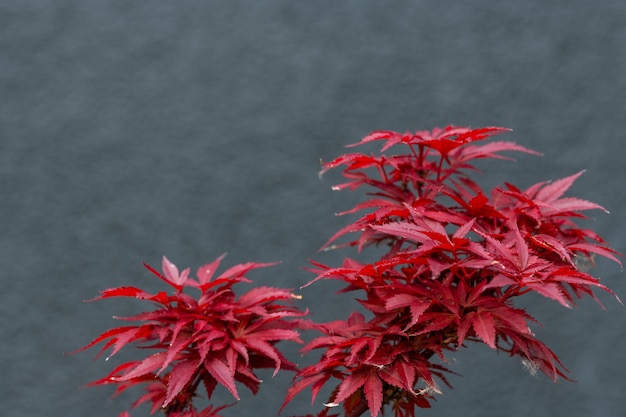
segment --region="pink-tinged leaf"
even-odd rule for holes
[[[164,371],[173,361],[177,359],[178,354],[182,351],[191,343],[193,339],[189,337],[177,337],[170,345],[166,352],[167,352],[166,358],[161,367],[157,373],[157,375]]]
[[[128,372],[116,379],[119,381],[128,381],[134,378],[140,377],[149,373],[154,372],[159,369],[162,365],[166,358],[166,352],[158,352],[141,361],[138,365]]]
[[[254,305],[273,300],[284,300],[294,298],[289,290],[264,286],[254,288],[241,296],[240,296],[239,300],[242,307],[243,308]]]
[[[244,343],[240,342],[237,340],[231,340],[231,347],[233,351],[237,353],[242,357],[244,358],[245,364],[247,367],[249,363],[249,354],[247,349]]]
[[[122,411],[124,412],[120,413],[118,417],[131,417],[131,416],[128,411]]]
[[[563,291],[559,285],[555,283],[547,282],[549,283],[531,283],[525,284],[528,288],[540,294],[545,297],[550,298],[557,301],[562,305],[567,308],[571,309],[572,307],[569,299],[565,295]]]
[[[163,255],[162,264],[162,268],[166,278],[169,281],[176,287],[183,287],[189,275],[190,269],[188,268],[179,273],[178,269],[175,264],[170,261]]]
[[[494,278],[492,278],[490,282],[486,285],[484,289],[493,288],[499,288],[506,287],[517,284],[517,282],[510,278],[506,276],[501,274],[497,274]]]
[[[273,374],[274,377],[280,369],[281,363],[281,358],[277,351],[273,346],[266,342],[262,340],[254,338],[247,338],[246,341],[247,346],[251,349],[258,352],[274,361],[275,367]]]
[[[496,337],[495,321],[490,313],[483,311],[479,309],[476,312],[473,319],[472,324],[477,336],[492,349],[496,349],[495,341]]]
[[[424,230],[417,227],[409,223],[388,223],[390,224],[378,225],[372,225],[371,227],[375,230],[400,238],[409,240],[417,243],[428,241],[429,239],[424,232]]]
[[[217,358],[213,357],[207,357],[204,362],[204,367],[211,375],[216,380],[227,389],[232,394],[235,399],[239,400],[234,378],[234,370],[232,370],[223,362]]]
[[[576,174],[555,181],[550,183],[539,190],[537,192],[534,198],[540,201],[547,202],[554,202],[559,198],[568,190],[578,177],[580,177],[585,171],[584,169]]]
[[[622,262],[617,258],[618,252],[610,248],[593,244],[580,242],[582,243],[573,244],[568,246],[568,249],[574,251],[579,251],[586,254],[590,253],[594,253],[600,255],[613,261],[622,266]]]
[[[396,294],[385,300],[385,308],[388,312],[398,308],[408,307],[409,306],[418,299],[415,296],[407,294]]]
[[[499,152],[510,151],[515,151],[535,155],[542,155],[542,154],[533,150],[524,147],[515,143],[506,141],[495,141],[482,145],[469,145],[461,148],[453,154],[455,159],[460,162],[466,162],[475,159],[480,158],[513,159],[496,154]]]
[[[588,210],[598,209],[608,213],[608,211],[602,206],[587,200],[576,198],[563,198],[547,203],[535,201],[540,208],[542,213],[547,216],[565,213]]]
[[[364,390],[370,413],[372,417],[377,417],[379,413],[382,406],[383,391],[383,386],[382,382],[376,372],[371,372],[364,384]]]
[[[467,220],[466,218],[451,211],[436,210],[420,209],[414,208],[416,207],[407,206],[411,215],[415,221],[420,221],[418,220],[424,217],[439,223],[464,224]]]
[[[474,218],[468,222],[463,225],[456,230],[452,237],[454,239],[460,239],[465,237],[472,229],[475,223],[476,219]]]
[[[227,270],[220,275],[217,279],[228,278],[241,278],[243,282],[250,282],[249,280],[242,278],[245,274],[254,269],[268,267],[276,265],[281,262],[264,263],[250,262],[246,262],[248,263],[239,264],[232,267]]]
[[[225,253],[220,256],[214,261],[199,268],[198,269],[196,274],[200,285],[207,284],[211,279],[219,267],[221,261],[226,255]]]
[[[144,262],[143,266],[156,276],[165,282],[169,285],[173,287],[178,291],[182,290],[183,286],[175,283],[166,277],[151,266]]]
[[[510,250],[501,242],[488,234],[478,231],[475,232],[482,237],[492,246],[496,253],[500,258],[508,261],[513,265],[518,265],[518,261],[512,254]]]
[[[278,328],[267,328],[269,329],[264,329],[247,333],[245,336],[247,339],[252,338],[268,341],[295,340],[293,341],[298,340],[300,335],[298,331],[290,329]],[[255,329],[251,325],[249,329]]]
[[[179,394],[192,378],[198,368],[198,361],[187,360],[181,362],[174,366],[170,374],[167,386],[167,394],[162,407],[165,407]]]

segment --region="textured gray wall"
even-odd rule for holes
[[[159,286],[141,267],[143,261],[157,265],[163,253],[180,266],[196,267],[228,251],[224,265],[250,260],[265,261],[283,260],[281,266],[253,275],[265,284],[297,288],[312,277],[301,269],[311,257],[334,265],[346,253],[316,254],[316,250],[345,220],[332,216],[355,201],[355,197],[330,192],[333,176],[318,180],[319,158],[328,159],[344,151],[342,147],[374,129],[419,130],[447,124],[508,126],[515,130],[506,138],[545,153],[544,158],[521,156],[516,164],[489,164],[497,182],[507,180],[526,185],[588,169],[571,193],[606,206],[612,214],[598,213],[594,226],[616,249],[626,252],[624,217],[624,113],[626,109],[626,4],[623,0],[573,1],[321,1],[45,1],[5,0],[0,3],[0,255],[2,278],[0,370],[0,401],[4,417],[62,416],[114,417],[132,400],[129,395],[111,401],[109,388],[82,389],[83,384],[105,374],[116,362],[92,361],[93,352],[64,356],[115,323],[109,316],[136,311],[132,302],[81,303],[104,288],[131,284],[154,289]],[[603,295],[606,311],[587,301],[571,312],[542,299],[531,309],[546,326],[538,333],[559,354],[579,383],[553,383],[525,372],[519,362],[476,345],[457,354],[452,367],[465,377],[451,377],[456,390],[445,390],[433,409],[418,411],[419,416],[622,416],[625,387],[623,348],[626,343],[626,309]],[[244,396],[238,405],[226,411],[226,416],[275,415],[291,375],[268,380],[259,397]],[[348,310],[332,299],[333,285],[322,282],[305,291],[303,303],[322,321],[345,316]],[[607,261],[594,271],[621,295],[626,295],[623,273]],[[311,413],[309,393],[300,395],[289,412]],[[231,402],[227,392],[216,400]],[[145,408],[132,415],[148,415]]]

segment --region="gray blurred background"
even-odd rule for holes
[[[450,124],[475,126],[498,125],[515,129],[504,138],[545,153],[543,157],[520,155],[517,163],[497,162],[483,165],[491,173],[485,183],[510,181],[522,186],[587,170],[570,193],[604,205],[612,214],[593,212],[593,227],[616,249],[626,253],[624,203],[624,127],[626,104],[626,4],[623,0],[573,1],[292,1],[185,1],[5,0],[0,3],[0,239],[1,296],[0,399],[3,417],[67,416],[116,417],[137,394],[111,399],[111,387],[83,388],[134,353],[121,354],[119,359],[93,361],[94,351],[68,356],[62,354],[84,345],[102,331],[119,323],[110,316],[136,313],[141,306],[128,300],[82,303],[105,288],[129,284],[160,291],[160,283],[141,267],[143,261],[159,267],[162,255],[192,270],[228,251],[223,266],[248,261],[284,261],[281,265],[251,275],[264,285],[298,288],[313,277],[302,269],[310,258],[336,266],[350,251],[317,254],[317,249],[348,219],[333,216],[356,202],[358,196],[329,190],[339,175],[317,176],[320,159],[329,160],[374,129],[419,130]],[[418,410],[417,415],[481,417],[624,416],[626,309],[601,293],[606,312],[589,299],[570,312],[545,299],[532,299],[529,310],[546,326],[535,331],[560,356],[578,383],[554,383],[525,371],[520,362],[478,345],[454,354],[451,368],[464,376],[451,378],[455,390],[445,389],[431,410]],[[228,416],[276,415],[292,375],[268,375],[258,398],[242,389],[242,401],[223,413]],[[345,318],[353,305],[335,300],[333,283],[321,282],[303,291],[302,307],[309,307],[318,321]],[[624,297],[626,285],[619,266],[601,260],[593,272]],[[311,406],[308,391],[297,398],[283,415],[318,412],[324,397]],[[218,391],[215,403],[232,402],[226,391]],[[298,346],[284,345],[294,361]],[[149,409],[141,407],[132,416],[148,415]],[[300,363],[317,359],[314,352]]]

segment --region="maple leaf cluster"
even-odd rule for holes
[[[358,246],[359,251],[371,244],[386,248],[379,261],[364,264],[347,257],[342,266],[333,268],[314,262],[317,277],[310,283],[323,279],[333,279],[345,282],[344,292],[357,291],[364,295],[358,300],[372,316],[367,321],[361,313],[353,313],[348,319],[314,326],[322,335],[306,345],[302,351],[324,350],[320,361],[299,371],[287,395],[287,402],[305,388],[311,387],[313,400],[331,378],[340,380],[327,405],[336,406],[343,402],[345,416],[359,416],[368,409],[374,417],[388,404],[396,417],[414,416],[415,407],[429,407],[433,394],[441,393],[437,380],[447,384],[444,352],[457,350],[469,341],[479,342],[514,356],[555,380],[567,372],[555,354],[533,334],[528,324],[535,321],[524,309],[516,308],[513,302],[516,297],[533,291],[570,308],[581,295],[593,296],[593,287],[613,294],[609,289],[578,266],[581,260],[593,261],[593,255],[600,255],[618,262],[617,253],[592,231],[578,228],[572,220],[583,216],[580,211],[604,208],[588,201],[563,195],[582,172],[557,181],[538,183],[524,190],[507,183],[486,194],[467,174],[478,169],[472,163],[481,158],[505,158],[503,151],[535,152],[514,143],[501,141],[479,144],[483,139],[508,130],[496,127],[476,129],[450,127],[443,129],[403,134],[387,131],[373,132],[356,145],[379,141],[383,143],[380,154],[348,153],[324,164],[322,172],[341,166],[347,182],[334,187],[338,190],[368,186],[370,198],[341,215],[366,210],[366,214],[336,233],[324,247]],[[342,244],[333,243],[348,233],[357,237]],[[391,155],[384,153],[392,147],[396,153]]]
[[[510,159],[504,152],[538,153],[509,141],[482,142],[509,129],[494,127],[477,128],[452,127],[409,133],[375,131],[353,146],[382,142],[379,153],[348,153],[322,165],[322,173],[342,166],[346,182],[333,187],[337,190],[367,188],[368,198],[343,214],[366,213],[334,234],[322,249],[379,247],[383,253],[370,263],[348,258],[337,268],[312,261],[315,276],[307,286],[326,278],[345,282],[342,292],[356,293],[364,312],[352,312],[347,319],[318,324],[302,317],[308,314],[288,302],[297,297],[290,290],[261,286],[237,297],[232,286],[250,282],[246,273],[272,264],[248,263],[235,266],[213,279],[222,257],[198,269],[195,280],[164,257],[161,271],[145,266],[173,290],[151,294],[133,286],[104,290],[98,298],[129,297],[152,302],[157,309],[121,319],[138,324],[109,329],[81,350],[103,343],[100,354],[110,349],[110,358],[130,343],[155,352],[145,359],[123,363],[92,385],[115,384],[117,394],[137,384],[145,384],[145,392],[132,406],[151,402],[152,414],[160,410],[170,417],[219,417],[223,406],[195,410],[193,401],[201,387],[210,400],[217,385],[223,386],[238,400],[237,382],[256,395],[261,383],[254,371],[260,367],[296,371],[282,408],[303,390],[311,388],[313,402],[325,386],[332,384],[330,397],[316,417],[337,417],[341,409],[346,417],[356,417],[368,412],[374,417],[390,409],[395,417],[414,417],[417,408],[428,408],[443,384],[449,387],[446,355],[474,341],[519,358],[527,365],[556,381],[569,373],[554,352],[537,338],[529,326],[538,322],[514,301],[521,296],[533,292],[570,309],[583,295],[595,298],[595,289],[617,296],[586,270],[597,255],[620,263],[619,255],[597,234],[576,224],[586,210],[605,209],[598,204],[564,195],[582,172],[551,182],[540,182],[523,190],[507,182],[486,193],[469,175],[479,170],[474,163],[482,159]],[[275,344],[285,340],[301,343],[300,332],[312,330],[319,334],[302,347],[303,354],[322,351],[318,362],[300,369],[286,359]],[[197,298],[187,294],[186,289],[199,291]],[[130,417],[126,410],[120,417]]]
[[[151,403],[151,414],[162,409],[169,417],[219,417],[219,412],[226,406],[210,407],[197,411],[192,402],[201,384],[209,400],[218,384],[226,388],[235,399],[239,399],[236,382],[242,383],[256,395],[261,381],[253,371],[260,368],[274,368],[274,376],[280,369],[295,370],[296,366],[285,358],[275,345],[279,341],[287,340],[302,343],[295,321],[287,320],[307,314],[286,301],[297,297],[288,290],[263,286],[254,288],[237,298],[232,287],[238,283],[251,283],[246,276],[251,270],[273,264],[247,263],[233,266],[212,280],[222,257],[198,269],[195,280],[189,276],[190,268],[181,271],[164,256],[161,273],[145,264],[152,273],[173,288],[172,293],[162,292],[152,294],[131,286],[103,290],[95,300],[116,297],[131,297],[152,302],[158,308],[132,317],[115,317],[122,320],[140,324],[114,328],[103,333],[80,350],[104,343],[99,355],[111,348],[110,358],[130,343],[155,352],[143,360],[126,362],[118,366],[103,378],[91,383],[95,385],[113,384],[117,386],[116,395],[137,384],[146,384],[145,393],[133,404],[133,408],[143,403]],[[194,298],[184,292],[185,287],[199,290],[199,296]],[[126,410],[119,417],[130,417]]]

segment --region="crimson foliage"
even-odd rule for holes
[[[372,314],[370,320],[355,312],[348,319],[313,326],[323,334],[306,345],[302,351],[323,350],[320,361],[299,371],[285,402],[310,385],[314,399],[322,387],[332,378],[340,380],[329,400],[330,406],[343,403],[346,416],[358,416],[368,409],[374,417],[388,404],[396,417],[414,416],[415,407],[430,407],[429,399],[440,390],[437,379],[446,384],[445,351],[459,349],[469,341],[482,342],[490,347],[519,357],[554,380],[566,376],[566,371],[556,355],[532,333],[528,323],[535,320],[523,309],[514,307],[514,299],[532,291],[570,308],[581,295],[591,295],[594,287],[613,294],[608,288],[578,267],[580,260],[591,260],[597,254],[619,262],[617,253],[592,231],[577,227],[571,219],[584,216],[579,211],[604,208],[585,200],[563,196],[581,172],[555,182],[543,182],[522,190],[508,183],[487,193],[467,174],[475,170],[474,160],[485,158],[506,158],[501,152],[510,151],[537,153],[513,143],[500,141],[478,144],[491,136],[508,130],[496,127],[476,129],[449,127],[443,129],[402,134],[388,131],[373,132],[355,146],[381,140],[382,148],[379,154],[348,153],[324,164],[322,172],[341,166],[348,181],[333,188],[354,190],[365,185],[370,189],[369,198],[344,214],[367,210],[366,214],[334,235],[325,247],[357,246],[359,251],[369,245],[387,247],[385,253],[375,263],[363,263],[347,258],[341,267],[329,267],[315,262],[317,276],[311,283],[325,278],[346,282],[345,292],[359,291],[363,296],[358,301]],[[332,245],[337,239],[355,233],[355,238],[343,244]],[[391,155],[384,153],[391,148],[395,153]]]
[[[522,295],[535,292],[570,309],[581,296],[594,296],[594,288],[616,295],[585,270],[597,254],[620,264],[619,255],[591,230],[578,227],[573,220],[584,217],[581,211],[604,208],[595,203],[564,195],[582,172],[551,182],[541,182],[523,190],[507,182],[486,193],[470,176],[480,159],[509,159],[503,152],[538,153],[509,141],[482,142],[509,129],[490,127],[476,129],[453,127],[404,134],[388,131],[375,131],[353,146],[382,142],[381,151],[375,154],[349,153],[323,164],[322,173],[341,166],[347,182],[333,187],[338,190],[368,187],[369,198],[342,214],[367,212],[331,237],[324,249],[354,246],[360,251],[372,244],[384,249],[378,261],[368,264],[347,257],[339,268],[313,262],[315,277],[308,285],[327,278],[345,282],[344,292],[356,292],[369,317],[353,311],[347,319],[319,324],[300,318],[306,314],[285,301],[296,297],[288,290],[260,286],[237,298],[232,287],[238,282],[251,282],[244,276],[253,269],[270,265],[251,263],[235,266],[212,280],[221,258],[199,269],[195,280],[163,258],[163,273],[147,268],[171,287],[174,292],[150,294],[132,286],[104,290],[99,298],[132,297],[153,302],[158,309],[123,319],[141,324],[115,328],[105,332],[82,349],[105,343],[100,353],[111,348],[110,357],[129,344],[138,344],[155,352],[143,360],[123,363],[93,385],[117,384],[117,393],[137,384],[148,384],[144,395],[133,404],[152,403],[152,413],[162,409],[170,417],[217,417],[224,406],[196,411],[192,401],[201,383],[209,399],[219,383],[238,400],[237,381],[257,394],[260,382],[253,370],[268,367],[297,371],[284,405],[310,386],[314,401],[324,386],[335,380],[330,398],[317,417],[337,417],[332,412],[341,404],[346,417],[357,417],[368,411],[374,417],[390,408],[395,417],[413,417],[417,407],[429,407],[435,394],[441,393],[440,383],[447,384],[446,354],[475,341],[517,357],[552,379],[567,378],[567,371],[556,355],[534,335],[529,326],[536,319],[514,303]],[[281,340],[300,342],[298,330],[315,330],[321,334],[303,346],[302,352],[322,351],[319,361],[299,370],[274,345]],[[183,292],[187,287],[200,290],[197,299]]]

